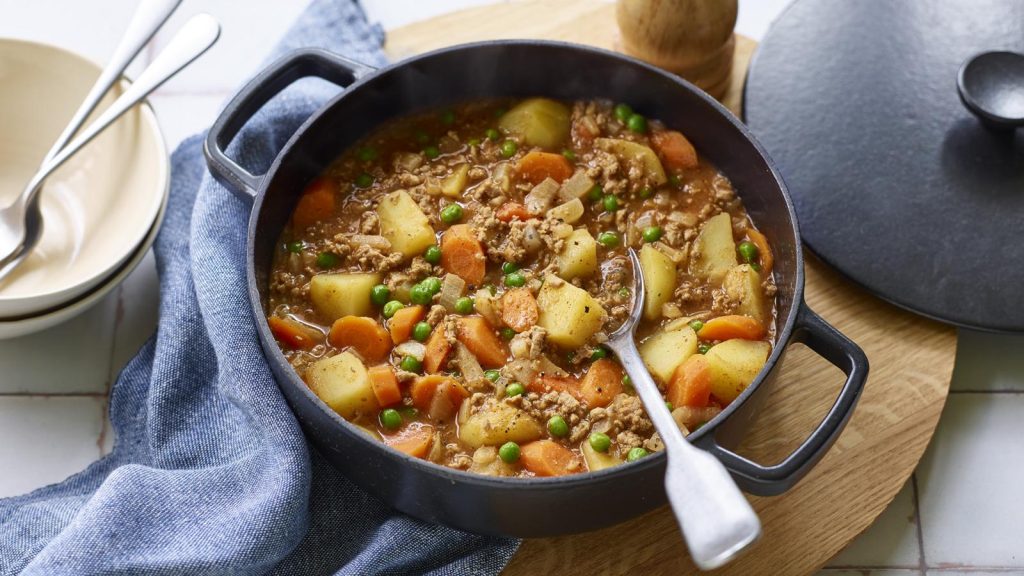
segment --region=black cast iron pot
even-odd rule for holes
[[[689,436],[690,441],[720,458],[742,488],[757,495],[779,494],[792,486],[812,468],[836,439],[852,412],[867,376],[868,362],[861,349],[811,311],[803,301],[804,277],[801,244],[792,204],[776,169],[748,131],[721,105],[690,84],[653,67],[615,53],[571,44],[530,41],[497,41],[458,46],[415,57],[378,70],[320,50],[297,51],[264,70],[233,99],[208,133],[205,150],[210,170],[223,184],[254,204],[248,231],[248,288],[264,352],[280,386],[310,440],[338,468],[360,486],[409,515],[474,532],[525,537],[546,536],[590,530],[621,522],[665,503],[663,484],[665,457],[662,453],[608,470],[559,478],[492,478],[452,469],[408,456],[366,436],[327,407],[307,387],[283,357],[266,323],[268,277],[276,242],[304,188],[345,148],[386,120],[421,110],[482,98],[544,96],[568,100],[598,98],[629,102],[638,111],[681,131],[732,180],[749,213],[775,249],[774,273],[778,287],[778,340],[764,370],[748,389],[716,418]],[[766,467],[731,452],[771,389],[782,355],[791,342],[802,342],[845,372],[847,379],[834,404],[815,431],[784,461]],[[265,176],[252,175],[222,152],[249,118],[272,97],[299,78],[320,77],[347,89],[311,116],[288,141]]]

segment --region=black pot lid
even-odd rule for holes
[[[877,295],[909,310],[950,323],[989,330],[1024,331],[1024,129],[1002,133],[985,128],[962,104],[957,93],[957,71],[973,54],[995,50],[1024,51],[1024,0],[798,0],[774,23],[752,61],[745,89],[745,120],[778,166],[794,199],[804,240],[818,256]]]

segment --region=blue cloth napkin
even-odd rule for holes
[[[215,182],[206,170],[199,136],[185,141],[172,156],[172,188],[165,222],[155,244],[161,294],[159,330],[121,373],[111,393],[110,414],[117,439],[112,453],[66,481],[20,497],[0,500],[0,573],[41,575],[124,574],[494,574],[504,568],[519,542],[463,533],[406,517],[352,485],[309,446],[274,381],[259,347],[246,293],[244,236],[250,207]],[[368,25],[358,5],[350,0],[314,0],[271,56],[302,46],[319,46],[370,64],[383,64],[381,29]],[[254,172],[262,172],[297,126],[331,94],[323,85],[301,85],[269,103],[235,140],[232,153]]]

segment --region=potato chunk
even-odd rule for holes
[[[372,389],[367,371],[361,360],[350,352],[344,352],[338,355],[320,360],[309,366],[306,372],[306,380],[311,390],[332,409],[349,420],[359,413],[370,413],[378,409],[378,404]]]
[[[468,417],[465,423],[459,427],[459,436],[461,441],[474,448],[486,445],[496,446],[510,441],[522,444],[540,438],[543,434],[543,427],[530,416],[521,410],[500,401],[492,401],[483,405],[478,412]]]
[[[596,146],[613,154],[626,161],[637,159],[641,161],[646,175],[654,184],[659,185],[667,182],[667,177],[663,167],[655,152],[647,146],[626,140],[606,138],[599,138],[595,140]]]
[[[731,219],[730,214],[722,213],[709,219],[703,224],[699,233],[693,244],[693,250],[690,265],[690,272],[699,277],[708,279],[714,282],[719,282],[731,268],[737,266],[736,247],[733,237]]]
[[[320,274],[313,277],[310,283],[310,297],[314,306],[319,314],[331,322],[345,316],[370,316],[373,309],[370,298],[372,287],[380,282],[380,275],[375,273],[340,273],[336,274]]]
[[[656,320],[662,316],[662,306],[671,299],[677,283],[676,265],[669,257],[649,244],[645,244],[640,250],[639,258],[645,285],[644,316],[647,320]]]
[[[730,403],[750,385],[763,368],[771,349],[771,345],[764,341],[754,341],[738,339],[731,339],[713,346],[706,355],[711,373],[711,384],[712,394],[722,402]]]
[[[391,244],[392,251],[401,253],[407,258],[421,254],[430,246],[436,243],[435,233],[429,223],[428,219],[408,193],[404,190],[398,190],[383,197],[377,207],[377,213],[380,225],[381,233]]]
[[[499,121],[498,126],[502,131],[519,138],[528,146],[537,146],[548,149],[556,149],[569,138],[570,126],[570,110],[563,104],[554,100],[543,98],[532,98],[523,101],[504,114]]]
[[[584,441],[581,446],[581,451],[588,467],[588,470],[592,472],[619,465],[624,461],[616,455],[610,452],[606,453],[598,452],[592,447],[588,441]]]
[[[697,351],[698,338],[691,327],[685,326],[678,330],[658,332],[646,339],[639,347],[640,355],[651,374],[663,384],[667,384],[677,367]]]
[[[767,307],[761,284],[761,275],[748,264],[743,264],[730,269],[723,280],[723,287],[732,301],[736,302],[735,313],[751,317],[763,324],[767,323]]]
[[[450,175],[443,179],[440,186],[442,194],[450,198],[457,198],[461,196],[466,186],[469,168],[469,163],[464,163],[456,166]]]
[[[573,231],[566,239],[562,251],[557,255],[558,273],[561,278],[568,280],[578,277],[588,277],[597,271],[597,244],[595,239],[584,227]]]
[[[575,348],[581,346],[596,332],[601,329],[606,313],[600,303],[587,292],[557,277],[548,275],[538,295],[538,305],[540,312],[538,324],[547,330],[549,342],[564,348]]]

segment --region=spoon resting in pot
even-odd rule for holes
[[[642,314],[645,294],[644,280],[637,253],[631,248],[629,252],[634,279],[632,308],[629,317],[610,337],[606,345],[614,351],[636,390],[664,445],[667,458],[665,490],[692,557],[701,570],[710,570],[726,564],[759,538],[762,528],[758,517],[721,462],[711,455],[689,443],[673,418],[660,391],[643,363],[635,344],[635,330]]]

